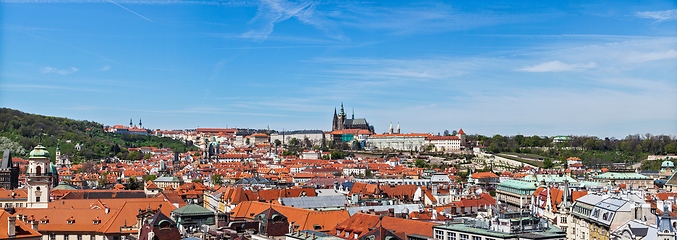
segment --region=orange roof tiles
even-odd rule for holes
[[[349,218],[348,212],[344,210],[328,211],[317,211],[297,208],[268,203],[250,201],[239,203],[231,212],[231,217],[235,219],[253,219],[258,214],[269,208],[272,208],[287,217],[291,225],[297,225],[299,230],[305,230],[328,231],[335,228],[333,227]],[[315,229],[315,226],[319,226],[319,230]]]
[[[498,178],[498,176],[492,172],[476,172],[478,173],[473,173],[471,177],[475,179],[492,178]]]
[[[4,210],[5,209],[0,209],[0,225],[0,239],[12,239],[35,238],[39,238],[43,235],[37,231],[32,229],[30,225],[17,218],[15,224],[15,236],[10,238],[8,234],[9,227],[7,223],[9,222],[8,218],[12,215]]]
[[[345,221],[338,224],[332,234],[336,235],[336,230],[341,230],[340,237],[345,237],[346,231],[349,235],[348,238],[353,238],[352,234],[356,234],[360,237],[369,232],[370,228],[373,228],[377,226],[381,226],[386,229],[395,231],[397,233],[403,233],[407,235],[414,234],[425,236],[432,238],[433,236],[432,231],[432,227],[438,223],[411,220],[409,219],[397,218],[386,216],[380,219],[381,216],[362,213],[356,213]]]

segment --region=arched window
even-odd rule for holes
[[[41,176],[42,172],[42,170],[41,166],[37,166],[35,169],[36,173],[34,173],[38,176]]]

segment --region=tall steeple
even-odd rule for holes
[[[344,107],[343,103],[341,103],[341,107],[339,116],[345,118],[346,114],[345,115]]]
[[[393,134],[394,132],[392,123],[391,121],[389,128],[389,134]]]
[[[140,118],[139,120],[139,128],[144,128],[142,126],[142,122]]]
[[[133,125],[132,117],[131,119],[130,117],[129,127],[131,128]]]
[[[396,130],[397,134],[400,134],[400,125],[398,121],[397,125],[397,129]]]
[[[355,119],[354,116],[354,108],[352,108],[352,118],[350,119]]]
[[[50,159],[50,154],[43,145],[38,145],[29,153],[29,163],[26,178],[26,186],[28,193],[28,197],[26,207],[29,208],[47,208],[50,197],[52,175],[54,174],[52,171]]]

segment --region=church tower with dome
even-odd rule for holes
[[[28,193],[27,208],[48,208],[48,204],[50,199],[51,183],[53,174],[51,165],[50,154],[45,147],[39,144],[30,153],[28,167],[26,174],[26,186]]]

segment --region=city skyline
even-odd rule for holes
[[[622,138],[630,134],[677,134],[677,5],[669,0],[638,4],[614,1],[553,3],[549,2],[499,1],[487,6],[470,2],[420,2],[405,4],[377,2],[195,1],[0,0],[0,28],[0,105],[26,112],[100,122],[105,125],[126,124],[130,117],[153,129],[187,129],[199,127],[229,127],[282,130],[313,129],[330,130],[333,111],[343,103],[348,114],[355,110],[355,118],[366,118],[378,133],[387,132],[390,123],[400,123],[403,132],[435,133],[462,128],[470,134],[535,135],[587,135]]]

